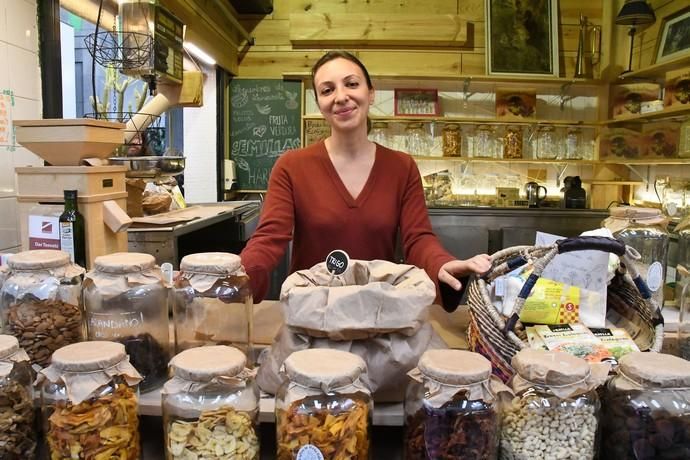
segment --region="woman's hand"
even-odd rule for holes
[[[438,275],[438,280],[449,285],[458,292],[462,287],[462,283],[457,278],[473,273],[482,274],[488,271],[491,267],[491,259],[489,255],[485,254],[480,254],[466,260],[455,260],[445,263],[440,269]]]

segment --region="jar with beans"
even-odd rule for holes
[[[173,376],[163,387],[162,402],[166,458],[172,460],[183,460],[193,458],[214,459],[259,460],[259,441],[257,431],[259,400],[259,391],[253,380],[253,372],[245,368],[246,358],[242,352],[235,348],[221,345],[200,347],[186,350],[175,356],[169,363]]]
[[[68,253],[56,250],[34,250],[14,254],[8,259],[9,274],[2,287],[0,302],[0,313],[2,320],[3,332],[15,336],[34,364],[41,366],[47,365],[53,352],[65,345],[81,341],[85,337],[82,310],[82,287],[81,276],[84,272],[83,268],[70,262],[70,257]]]
[[[606,386],[602,399],[602,451],[608,458],[644,460],[661,459],[690,459],[690,385],[690,362],[678,357],[664,354],[635,352],[622,357],[616,374]]]
[[[329,349],[309,349],[292,353],[284,362],[282,371],[288,377],[276,394],[277,460],[289,460],[311,458],[329,460],[346,459],[365,460],[370,458],[369,440],[371,415],[373,406],[370,391],[361,378],[366,371],[366,363],[358,356],[348,352]]]
[[[565,353],[525,348],[514,356],[511,363],[517,372],[512,381],[512,386],[516,396],[503,412],[501,432],[501,458],[518,460],[559,459],[585,460],[594,458],[597,451],[596,435],[598,427],[600,404],[595,389],[606,380],[610,366],[604,363],[592,363]]]
[[[29,358],[25,351],[20,348],[18,340],[14,337],[9,335],[0,335],[0,428],[0,458],[6,460],[35,459],[37,443],[37,434],[34,426],[33,381],[29,363]]]
[[[491,376],[492,364],[480,354],[459,350],[428,350],[421,357],[417,367],[408,374],[413,380],[408,386],[405,402],[405,459],[412,460],[452,459],[461,460],[485,460],[496,459],[498,454],[500,411],[494,392],[501,391],[509,392],[508,388]]]

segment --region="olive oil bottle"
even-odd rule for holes
[[[70,254],[70,258],[72,262],[86,268],[85,243],[85,225],[83,216],[78,212],[77,197],[77,190],[64,190],[64,212],[59,216],[60,240],[61,250]]]

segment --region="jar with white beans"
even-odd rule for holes
[[[597,433],[600,405],[595,389],[605,381],[609,370],[609,365],[602,363],[589,363],[584,360],[564,353],[532,349],[524,349],[514,356],[511,363],[517,372],[512,381],[512,386],[516,396],[504,409],[502,422],[500,458],[514,460],[555,460],[560,459],[585,460],[594,458],[597,448]]]

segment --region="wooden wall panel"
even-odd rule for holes
[[[426,0],[422,1],[416,0],[280,0],[275,2],[273,17],[287,19],[290,13],[302,13],[306,12],[325,13],[373,13],[400,14],[404,13],[411,14],[417,13],[436,14],[456,14],[458,9],[458,2],[463,3],[463,0]],[[484,0],[471,0],[471,3],[482,3]]]
[[[427,76],[434,75],[446,76],[452,78],[460,75],[460,53],[454,52],[403,51],[361,51],[357,54],[365,64],[371,74]]]

